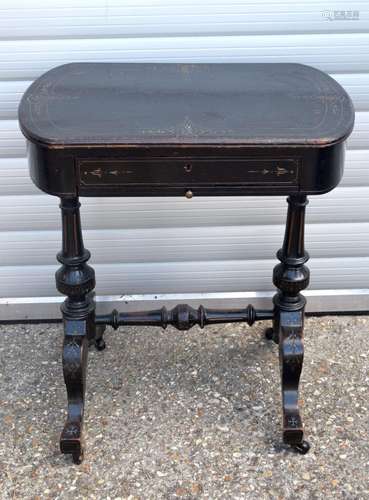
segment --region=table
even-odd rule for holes
[[[345,141],[353,129],[354,113],[350,98],[338,83],[326,74],[309,66],[290,63],[238,64],[173,64],[71,63],[54,68],[33,82],[23,96],[19,108],[20,127],[27,140],[30,174],[35,185],[45,192],[60,198],[62,222],[62,251],[56,256],[61,265],[56,274],[57,290],[67,296],[61,308],[64,326],[63,368],[68,400],[67,418],[60,440],[61,453],[71,454],[75,463],[80,463],[83,457],[82,433],[88,345],[94,342],[98,349],[104,349],[104,326],[141,325],[173,326],[180,330],[214,323],[245,322],[251,325],[257,320],[273,319],[273,327],[266,331],[267,338],[278,342],[281,374],[284,442],[301,453],[306,453],[310,445],[305,441],[298,403],[298,390],[304,355],[303,334],[305,299],[301,293],[309,284],[308,255],[304,247],[304,227],[307,196],[326,193],[339,183],[343,172]],[[91,253],[83,245],[79,196],[186,196],[210,196],[287,195],[288,209],[283,245],[276,255],[280,261],[273,271],[273,282],[277,289],[271,310],[256,310],[250,305],[241,309],[210,309],[179,304],[175,308],[132,313],[114,311],[106,315],[96,315],[94,297],[95,277],[93,268],[87,263]]]

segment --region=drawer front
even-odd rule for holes
[[[299,160],[288,158],[267,159],[253,158],[242,159],[238,158],[216,158],[195,159],[187,158],[156,158],[144,160],[140,159],[82,160],[78,161],[79,181],[81,187],[116,187],[123,186],[127,188],[132,187],[150,187],[154,188],[177,187],[189,188],[197,186],[262,186],[298,186],[299,168]]]

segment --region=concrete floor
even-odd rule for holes
[[[65,414],[66,399],[60,360],[62,335],[62,325],[9,325],[0,327],[0,499],[170,499],[174,498],[249,499],[305,499],[326,498],[369,499],[369,316],[307,318],[305,332],[305,359],[301,385],[301,403],[306,435],[313,447],[308,455],[301,456],[281,446],[281,404],[277,346],[265,340],[262,333],[267,323],[250,328],[242,325],[224,325],[182,333],[173,329],[135,328],[106,333],[107,349],[101,353],[90,349],[85,424],[86,455],[82,466],[73,465],[70,459],[59,454],[58,441]]]

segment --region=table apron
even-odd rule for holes
[[[139,193],[143,190],[155,192],[181,194],[192,189],[197,191],[210,190],[231,191],[253,186],[257,187],[274,188],[288,187],[290,191],[299,186],[299,159],[281,158],[262,159],[258,158],[193,158],[184,157],[172,159],[167,158],[139,159],[84,159],[77,162],[77,174],[80,194],[95,188],[104,189],[129,189]]]

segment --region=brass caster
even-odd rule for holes
[[[301,444],[293,445],[293,448],[301,454],[303,455],[307,454],[310,449],[310,444],[306,441],[305,440],[300,443]]]

